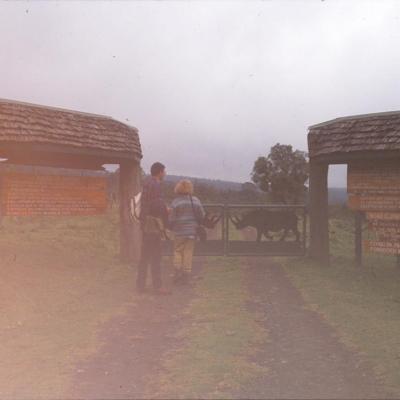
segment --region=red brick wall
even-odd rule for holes
[[[71,176],[36,174],[17,172],[3,172],[1,182],[1,198],[2,214],[13,216],[24,216],[47,215],[51,216],[62,215],[93,215],[104,213],[107,207],[106,182],[106,177],[78,176]]]

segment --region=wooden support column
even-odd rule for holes
[[[362,212],[356,210],[355,215],[355,265],[358,269],[362,267],[362,226],[363,216]]]
[[[328,169],[329,165],[326,163],[320,163],[310,159],[310,197],[309,204],[310,226],[310,256],[314,259],[323,264],[329,264],[329,236],[328,193]]]
[[[140,244],[141,240],[140,233],[140,225],[136,222],[132,222],[130,216],[130,199],[140,191],[140,163],[136,161],[126,161],[120,164],[120,183],[119,181],[120,189],[120,255],[121,261],[126,262],[133,263],[138,261],[140,254]]]
[[[4,211],[3,208],[3,188],[3,177],[1,171],[0,172],[0,228],[2,228],[3,224]]]

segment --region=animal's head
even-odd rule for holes
[[[211,229],[215,228],[215,227],[221,219],[223,217],[220,215],[212,215],[206,214],[205,218],[204,216],[203,224],[207,229]]]
[[[244,217],[241,218],[237,216],[231,216],[230,219],[231,221],[237,229],[242,229],[248,226],[248,224]]]

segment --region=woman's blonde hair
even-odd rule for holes
[[[184,179],[185,180],[180,180],[176,185],[174,191],[176,194],[187,195],[192,195],[194,190],[192,182],[190,180]]]

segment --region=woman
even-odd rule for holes
[[[187,180],[180,180],[177,184],[174,191],[177,196],[173,201],[171,205],[171,209],[169,219],[171,228],[175,235],[174,244],[174,283],[186,283],[190,275],[192,268],[192,262],[194,249],[198,228],[201,224],[205,216],[205,212],[201,203],[197,197],[193,197],[193,185],[191,181]]]

